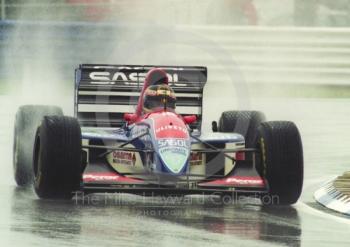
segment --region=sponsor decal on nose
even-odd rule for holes
[[[159,154],[163,162],[170,171],[174,173],[178,173],[182,171],[186,165],[188,160],[189,154],[189,140],[183,139],[161,139],[163,140],[158,140]]]

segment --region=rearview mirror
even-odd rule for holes
[[[197,121],[197,116],[195,115],[190,115],[188,116],[184,116],[183,118],[185,123],[187,124],[191,124]]]
[[[128,123],[133,122],[135,122],[137,118],[137,115],[133,113],[125,113],[124,116],[124,120],[128,122]]]

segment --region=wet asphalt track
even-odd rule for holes
[[[0,97],[1,108],[0,113],[1,122],[0,139],[1,150],[0,213],[0,246],[83,246],[252,246],[350,246],[350,219],[329,211],[316,204],[312,197],[313,191],[323,182],[350,168],[350,99],[289,99],[257,100],[253,102],[254,108],[265,111],[269,120],[288,119],[295,121],[299,127],[303,138],[305,157],[305,181],[303,194],[299,202],[292,207],[275,207],[263,208],[255,200],[245,200],[240,203],[228,202],[223,204],[211,197],[187,197],[181,202],[155,198],[146,198],[129,195],[94,195],[83,201],[58,202],[38,200],[32,190],[16,188],[12,179],[11,146],[13,111],[13,102],[8,98]]]

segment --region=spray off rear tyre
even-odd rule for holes
[[[32,105],[26,105],[19,108],[16,114],[14,131],[13,154],[13,165],[14,177],[16,182],[18,186],[28,186],[32,184],[33,180],[33,163],[32,165],[33,155],[32,157],[36,130],[44,116],[54,115],[63,116],[62,110],[58,107],[54,106]]]

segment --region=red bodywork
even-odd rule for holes
[[[136,109],[135,113],[128,113],[124,114],[124,120],[128,122],[128,124],[133,124],[141,121],[149,116],[149,114],[143,114],[143,108],[144,94],[147,88],[152,85],[157,84],[169,84],[169,81],[167,73],[162,69],[158,68],[154,68],[149,71],[146,76],[144,84],[142,89],[140,95]],[[180,119],[182,119],[183,123],[187,124],[191,124],[197,121],[197,117],[194,115],[182,117],[183,116],[178,115]]]

